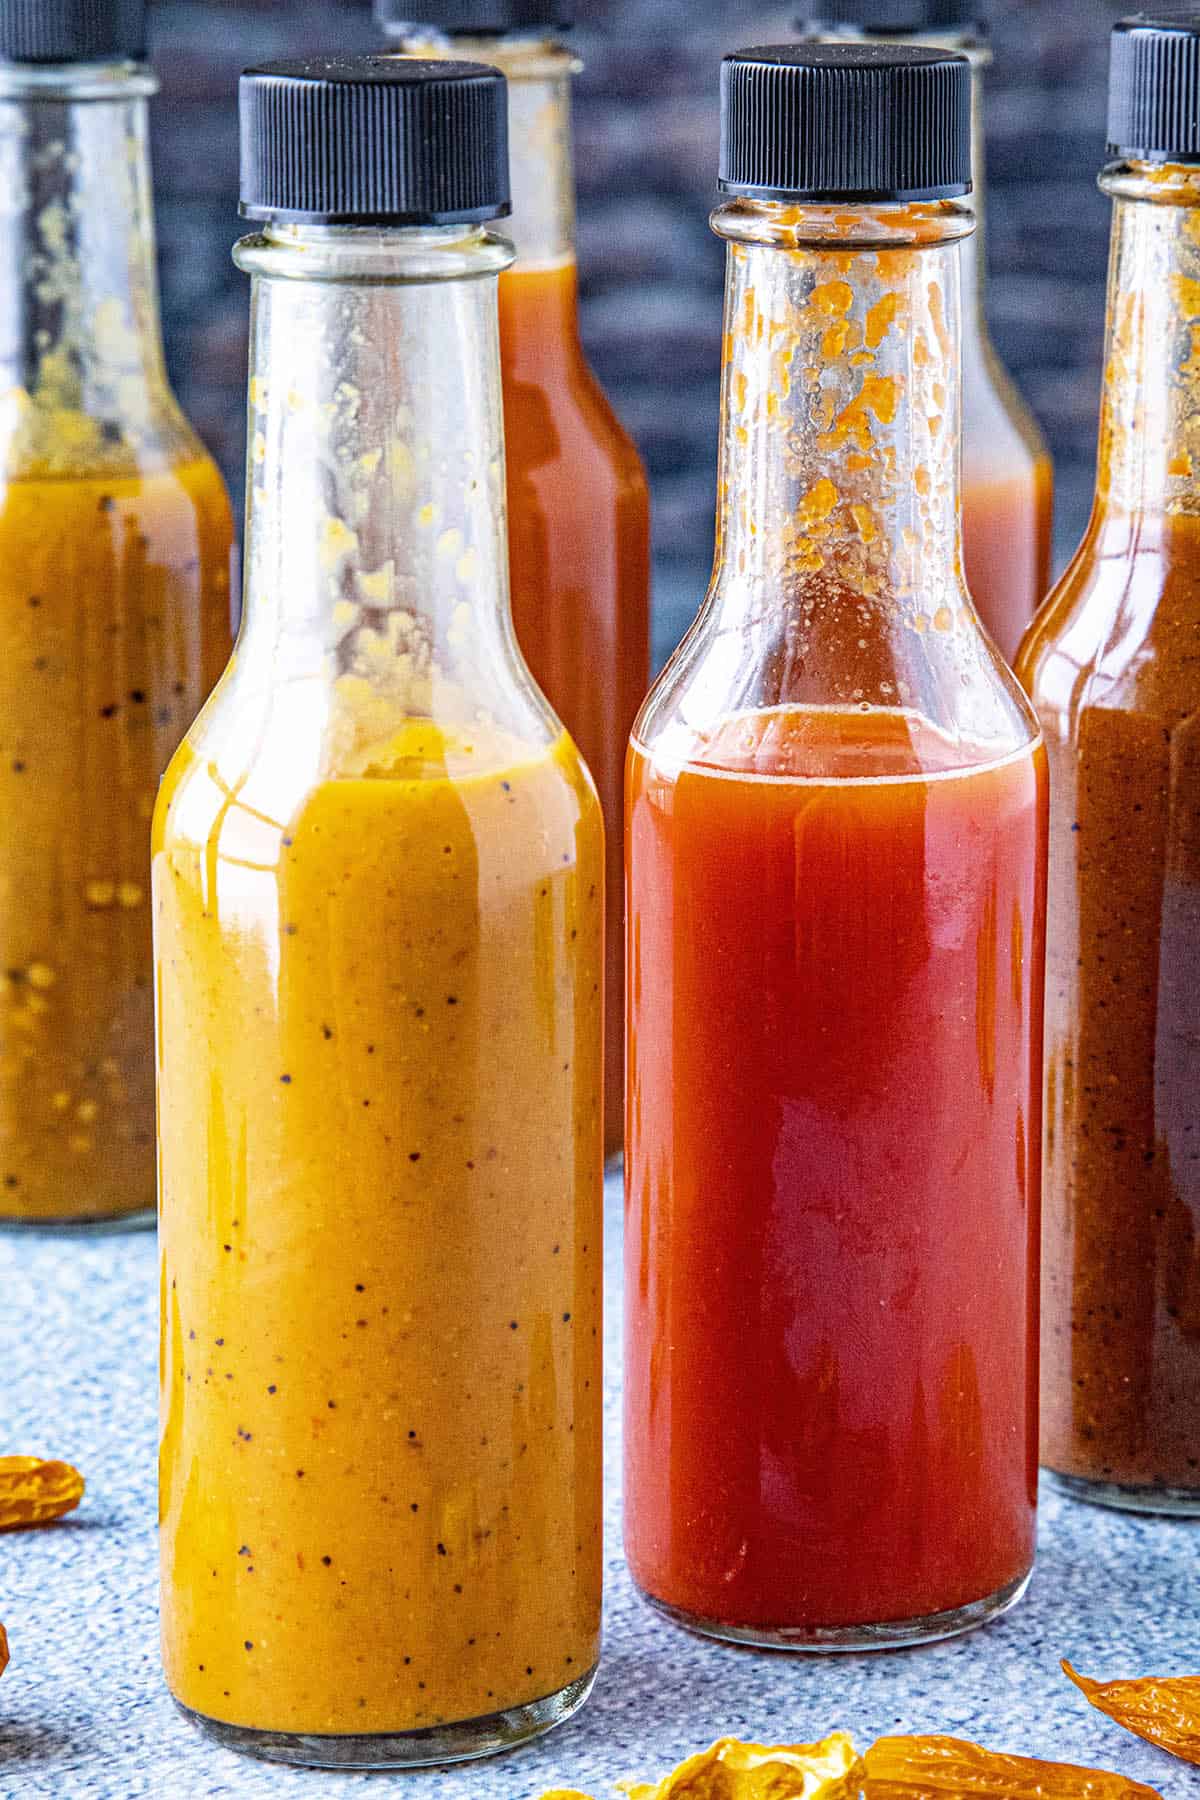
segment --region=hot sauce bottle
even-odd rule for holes
[[[155,1200],[153,1002],[148,861],[151,819],[158,779],[229,655],[232,516],[220,474],[177,405],[165,372],[159,315],[148,143],[148,103],[157,86],[145,59],[145,9],[139,0],[0,0],[0,152],[5,200],[0,221],[0,960],[0,1225],[97,1229],[152,1222]]]
[[[642,462],[586,361],[579,334],[570,85],[581,64],[561,38],[572,17],[569,0],[376,0],[377,16],[401,46],[422,56],[473,57],[502,69],[508,80],[513,211],[509,229],[517,254],[499,284],[512,606],[518,642],[533,674],[577,743],[595,780],[604,810],[607,848],[606,1033],[606,1155],[620,1154],[623,1128],[623,771],[628,735],[649,680],[649,498]]]
[[[872,43],[918,42],[966,55],[972,66],[973,108],[973,204],[978,228],[965,249],[962,272],[963,442],[962,510],[966,578],[979,615],[1010,662],[1027,625],[1050,586],[1053,520],[1053,465],[1037,422],[996,353],[987,324],[985,298],[987,274],[984,190],[985,157],[983,83],[990,56],[985,0],[807,0],[800,28],[834,41]]]
[[[656,1607],[705,1633],[754,1644],[811,1649],[897,1645],[951,1635],[1011,1607],[1028,1582],[1035,1542],[1037,1289],[1045,831],[1044,754],[1031,708],[975,615],[961,572],[959,514],[959,240],[970,231],[970,71],[963,58],[911,47],[813,45],[747,50],[723,64],[720,234],[729,244],[715,573],[701,613],[639,714],[629,760],[626,1534],[633,1576]]]
[[[346,1768],[460,1761],[514,1744],[568,1717],[588,1695],[598,1654],[600,1602],[603,835],[599,804],[578,752],[527,675],[509,621],[496,282],[512,251],[484,227],[508,206],[504,78],[481,66],[380,57],[276,64],[242,79],[243,211],[261,226],[235,253],[253,280],[245,617],[235,659],[168,772],[155,818],[153,859],[160,1085],[162,1300],[162,1642],[170,1690],[188,1714],[222,1742],[276,1760]]]
[[[1200,1513],[1200,1070],[1197,988],[1200,974],[1200,16],[1147,16],[1117,26],[1112,42],[1108,164],[1100,184],[1114,201],[1107,346],[1095,503],[1087,533],[1070,567],[1032,627],[1017,665],[1043,723],[1052,777],[1047,1018],[1042,1457],[1060,1485],[1082,1498],[1156,1512]]]

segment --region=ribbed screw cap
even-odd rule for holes
[[[947,198],[968,193],[971,185],[971,67],[963,56],[911,46],[852,43],[787,45],[747,49],[724,59],[721,75],[721,143],[719,185],[726,192],[764,199],[822,201],[898,201]]]
[[[800,28],[812,28],[848,26],[868,31],[898,36],[921,31],[987,33],[986,0],[801,0],[796,22]]]
[[[1141,14],[1120,21],[1112,31],[1108,125],[1109,152],[1118,157],[1151,160],[1200,160],[1200,11]]]
[[[480,222],[510,212],[506,84],[500,71],[477,63],[429,60],[383,55],[282,61],[246,71],[240,83],[241,211],[251,220],[272,217],[316,222],[408,225]]]
[[[499,35],[540,30],[555,31],[569,28],[574,20],[574,8],[570,0],[375,0],[375,20],[390,34],[399,36],[408,25],[432,26],[447,35]]]
[[[142,59],[146,50],[146,0],[0,0],[0,59],[13,62],[62,63]]]

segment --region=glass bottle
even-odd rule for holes
[[[994,348],[986,318],[987,253],[985,199],[984,74],[991,60],[984,0],[808,0],[801,29],[844,42],[877,43],[917,42],[966,55],[972,66],[973,110],[973,203],[978,227],[964,254],[962,273],[964,458],[962,496],[966,580],[976,608],[1007,659],[1012,660],[1026,627],[1050,587],[1053,527],[1053,462],[1036,421]]]
[[[517,636],[532,673],[575,739],[595,780],[604,809],[607,850],[606,1028],[606,1155],[619,1155],[623,1138],[624,989],[623,972],[623,771],[628,735],[649,680],[649,493],[640,457],[587,363],[579,335],[570,85],[581,64],[558,34],[570,21],[569,0],[377,0],[377,16],[402,47],[418,55],[470,57],[501,68],[508,80],[515,261],[499,278],[501,354],[504,393],[512,606]]]
[[[519,658],[508,610],[496,280],[512,252],[483,228],[507,203],[504,81],[494,69],[378,57],[276,64],[243,77],[243,211],[262,225],[236,252],[252,283],[246,606],[235,660],[169,770],[156,814],[153,861],[159,1013],[163,1361],[161,1467],[163,1645],[168,1681],[178,1703],[222,1742],[277,1760],[342,1767],[443,1763],[506,1747],[564,1720],[588,1695],[598,1654],[601,1569],[602,816],[584,765]]]
[[[1025,1591],[1035,1544],[1037,1263],[1045,829],[1044,754],[1031,710],[973,611],[961,574],[959,511],[958,241],[969,231],[969,74],[964,60],[913,47],[809,46],[744,51],[724,64],[721,235],[729,245],[715,568],[701,613],[641,710],[628,773],[630,1049],[626,1243],[626,1545],[635,1580],[658,1609],[714,1637],[795,1649],[874,1647],[944,1637],[1006,1610]]]
[[[1113,37],[1109,164],[1100,183],[1114,203],[1106,362],[1094,507],[1084,541],[1024,642],[1017,668],[1040,714],[1051,766],[1051,871],[1048,949],[1042,1424],[1042,1457],[1060,1486],[1082,1498],[1156,1512],[1200,1513],[1200,1053],[1195,998],[1200,969],[1200,350],[1200,18],[1126,23]]]
[[[0,957],[4,1023],[0,1038],[0,1225],[122,1226],[153,1220],[155,1197],[153,1017],[148,860],[151,811],[160,774],[229,654],[232,518],[222,480],[169,391],[160,340],[146,106],[157,85],[145,63],[142,7],[113,2],[37,9],[8,0],[0,6],[0,159],[6,203],[0,215],[0,647]]]

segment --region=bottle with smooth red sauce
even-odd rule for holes
[[[663,1613],[718,1638],[800,1649],[884,1646],[948,1636],[1004,1611],[1025,1591],[1035,1548],[1039,1175],[1046,786],[1037,720],[973,610],[959,554],[959,240],[970,231],[970,71],[964,59],[914,47],[796,46],[745,51],[723,65],[722,204],[713,220],[729,251],[715,574],[698,619],[641,710],[628,763],[629,1074],[626,1170],[626,1544],[635,1581]]]
[[[986,0],[805,0],[800,29],[835,41],[869,43],[916,42],[966,55],[973,68],[973,204],[978,228],[964,248],[962,268],[963,438],[963,528],[966,575],[976,609],[1006,657],[1012,661],[1025,629],[1050,587],[1053,520],[1053,463],[1036,420],[995,350],[986,318],[987,265],[984,188],[984,75],[991,61]]]
[[[512,610],[518,641],[532,673],[582,752],[601,798],[606,834],[605,1148],[610,1159],[621,1152],[623,1109],[623,776],[628,734],[649,682],[650,504],[642,461],[586,359],[580,338],[570,88],[581,63],[562,37],[572,18],[571,0],[376,0],[376,15],[397,44],[420,57],[468,57],[502,69],[508,82],[513,217],[505,224],[517,256],[499,280],[499,306],[505,425]]]
[[[1041,718],[1051,769],[1051,865],[1048,935],[1042,1458],[1057,1483],[1079,1498],[1152,1512],[1200,1514],[1200,1030],[1196,999],[1200,970],[1200,157],[1200,16],[1175,14],[1120,24],[1113,35],[1108,164],[1100,184],[1114,201],[1106,366],[1094,510],[1083,543],[1025,641],[1017,667]]]

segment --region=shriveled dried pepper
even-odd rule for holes
[[[49,1461],[27,1456],[0,1457],[0,1530],[18,1529],[47,1523],[73,1510],[79,1505],[85,1490],[84,1478],[76,1469],[61,1461]]]
[[[10,1659],[9,1645],[6,1631],[3,1625],[0,1625],[0,1675],[2,1675],[8,1666]]]
[[[681,1764],[675,1771],[656,1784],[620,1784],[630,1800],[830,1800],[842,1776],[853,1766],[855,1754],[851,1738],[837,1731],[817,1744],[770,1747],[724,1738]]]
[[[1157,1790],[1103,1771],[988,1751],[969,1741],[940,1736],[882,1738],[859,1758],[848,1735],[837,1731],[816,1745],[771,1748],[726,1738],[688,1760],[657,1784],[618,1783],[629,1800],[974,1800],[1162,1800]],[[555,1790],[541,1800],[591,1800],[573,1790]]]
[[[939,1800],[939,1796],[965,1800],[972,1796],[991,1797],[995,1800],[1161,1800],[1156,1790],[1108,1772],[988,1751],[971,1742],[942,1736],[880,1738],[866,1753],[829,1800]]]
[[[1128,1678],[1101,1683],[1081,1675],[1064,1659],[1063,1670],[1094,1707],[1131,1732],[1189,1763],[1200,1765],[1200,1676]]]

